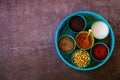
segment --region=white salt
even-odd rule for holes
[[[108,36],[109,32],[109,30],[108,26],[105,22],[101,21],[99,21],[95,22],[92,26],[92,32],[95,38],[100,39],[102,39]]]

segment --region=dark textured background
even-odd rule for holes
[[[0,80],[120,80],[120,33],[120,0],[0,0]],[[76,11],[80,11],[83,10],[88,10],[96,12],[100,14],[106,18],[110,23],[112,26],[115,33],[115,38],[116,36],[115,43],[116,43],[114,51],[112,56],[108,62],[103,66],[93,71],[78,71],[70,68],[62,62],[58,55],[57,55],[54,44],[54,38],[57,27],[62,19],[68,15]]]

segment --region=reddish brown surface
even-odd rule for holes
[[[0,80],[119,80],[120,78],[120,16],[120,0],[0,0]],[[62,20],[68,15],[76,11],[81,11],[83,10],[87,10],[96,12],[100,14],[106,18],[110,23],[114,31],[115,35],[115,47],[112,55],[108,62],[104,65],[98,69],[91,71],[79,71],[72,69],[63,63],[57,54],[57,53],[55,49],[54,39],[57,27]]]

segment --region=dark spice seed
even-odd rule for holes
[[[70,18],[72,19],[69,20],[69,25],[70,29],[76,32],[78,32],[82,30],[84,28],[85,24],[85,23],[82,17],[78,16],[74,16]]]

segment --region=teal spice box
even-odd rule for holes
[[[111,26],[107,21],[107,20],[100,15],[94,12],[86,11],[79,11],[81,12],[76,12],[71,14],[62,20],[58,27],[56,31],[55,40],[55,44],[56,50],[59,56],[64,63],[70,67],[77,70],[82,70],[84,71],[89,70],[93,70],[98,68],[105,64],[110,58],[111,54],[112,55],[115,43],[115,40],[114,33]],[[92,35],[94,37],[94,41],[93,46],[92,46],[88,49],[82,49],[82,48],[77,46],[76,41],[76,37],[80,32],[85,31],[90,31],[88,30],[92,29],[93,23],[94,25],[97,21],[99,24],[99,21],[105,23],[106,26],[107,24],[108,30],[109,30],[107,35],[103,38],[98,39],[98,38],[95,37],[93,33],[89,34]],[[85,63],[88,64],[84,67],[80,67],[75,64],[74,63],[72,58],[76,51],[78,51],[79,50],[83,50],[83,52],[87,52],[89,55],[89,59],[90,59],[89,63]],[[94,46],[98,44],[103,45],[104,49],[105,48],[104,50],[107,50],[106,56],[101,60],[97,60],[94,56],[92,52],[92,50],[96,47]],[[67,52],[62,51],[59,46],[59,43],[60,39],[64,36],[69,37],[71,40],[73,44],[71,44],[72,46],[71,45],[71,50]],[[78,60],[80,60],[79,63],[77,64],[80,64],[85,62],[80,62],[80,61],[84,61],[86,58],[86,60],[88,59],[84,56],[79,56],[78,54],[79,58]],[[62,43],[65,48],[66,43],[68,46],[69,44],[69,43],[64,42]],[[80,26],[76,26],[78,29],[73,29],[73,25],[74,26],[76,25],[78,25]],[[95,53],[94,54],[99,56],[99,57],[102,55]],[[83,22],[85,24],[79,25],[82,24],[79,22]],[[99,25],[99,29],[100,27],[100,25],[98,24],[96,25]],[[101,49],[97,49],[100,51],[101,51]],[[82,28],[79,28],[77,27],[81,27]],[[96,49],[95,51],[97,52]],[[102,25],[104,25],[103,23]],[[101,29],[100,31],[102,31]],[[63,49],[65,49],[64,47]],[[82,54],[81,52],[80,54]],[[72,18],[74,19],[71,19]]]

